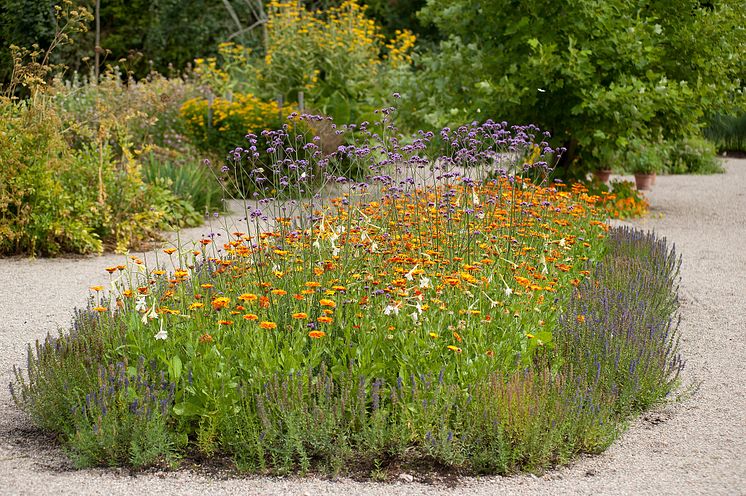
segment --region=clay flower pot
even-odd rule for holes
[[[594,179],[600,182],[608,184],[612,171],[608,169],[605,169],[601,170],[595,170],[592,172]]]
[[[637,190],[651,190],[655,177],[655,173],[651,174],[635,173],[634,176]]]

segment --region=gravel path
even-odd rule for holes
[[[679,397],[632,423],[628,432],[601,456],[583,458],[568,467],[537,477],[531,475],[462,479],[454,485],[394,482],[389,484],[290,478],[223,479],[185,471],[131,476],[127,471],[107,470],[72,471],[62,452],[38,437],[12,404],[6,384],[10,381],[12,364],[24,362],[26,343],[69,323],[72,307],[84,305],[89,286],[108,280],[103,268],[123,261],[122,256],[48,259],[0,259],[0,422],[0,494],[280,494],[284,496],[310,494],[514,494],[746,494],[746,382],[743,378],[746,354],[746,160],[728,160],[726,175],[661,177],[650,196],[653,211],[648,218],[633,222],[640,227],[653,230],[675,242],[684,259],[682,269],[682,354],[687,361]],[[204,228],[183,232],[182,239],[202,235]]]

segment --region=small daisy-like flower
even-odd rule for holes
[[[333,300],[329,299],[321,299],[318,303],[322,306],[326,306],[331,308],[335,308],[336,307],[336,303]]]
[[[315,331],[311,331],[308,333],[309,337],[310,337],[314,339],[318,339],[326,336],[326,333],[323,331],[313,330]]]
[[[262,321],[259,325],[260,328],[267,330],[273,330],[277,328],[277,324],[275,322],[267,321]]]
[[[243,319],[247,320],[252,321],[258,320],[258,316],[254,314],[245,314],[244,316],[243,314]]]
[[[224,297],[220,297],[213,299],[211,303],[212,307],[216,310],[219,310],[227,307],[230,303],[230,298]]]
[[[308,318],[308,314],[304,312],[297,312],[299,313],[294,313],[292,314],[292,318],[297,319],[306,319]]]

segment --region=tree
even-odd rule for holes
[[[420,16],[433,23],[447,38],[438,51],[420,56],[416,82],[408,91],[419,111],[433,126],[481,116],[521,123],[532,122],[549,131],[567,146],[566,161],[591,160],[605,150],[624,147],[631,137],[678,140],[696,133],[706,113],[723,105],[740,92],[739,75],[743,73],[743,55],[746,44],[746,2],[739,0],[705,2],[688,0],[430,0]]]

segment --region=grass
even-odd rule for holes
[[[270,197],[246,205],[246,230],[203,240],[194,247],[168,247],[152,267],[133,257],[129,264],[110,268],[112,291],[94,286],[89,308],[78,313],[70,331],[29,349],[27,371],[17,369],[13,389],[15,399],[42,428],[56,432],[79,466],[173,464],[180,456],[229,457],[240,471],[264,473],[347,472],[350,466],[379,479],[391,465],[435,466],[466,473],[506,473],[541,470],[570,460],[577,453],[602,451],[616,436],[630,416],[663,398],[674,385],[680,367],[675,330],[677,259],[664,242],[650,235],[607,227],[601,198],[576,185],[547,182],[549,146],[534,139],[540,132],[532,126],[507,128],[493,122],[442,131],[441,137],[450,144],[448,155],[425,157],[432,136],[424,132],[404,144],[391,128],[392,109],[385,109],[379,123],[357,130],[359,141],[325,157],[313,143],[284,143],[288,133],[269,133],[271,163],[253,163],[251,150],[236,150],[226,175],[243,173]],[[343,192],[336,199],[297,194],[318,180],[334,183]],[[370,173],[365,183],[340,176],[335,164],[352,160]]]

